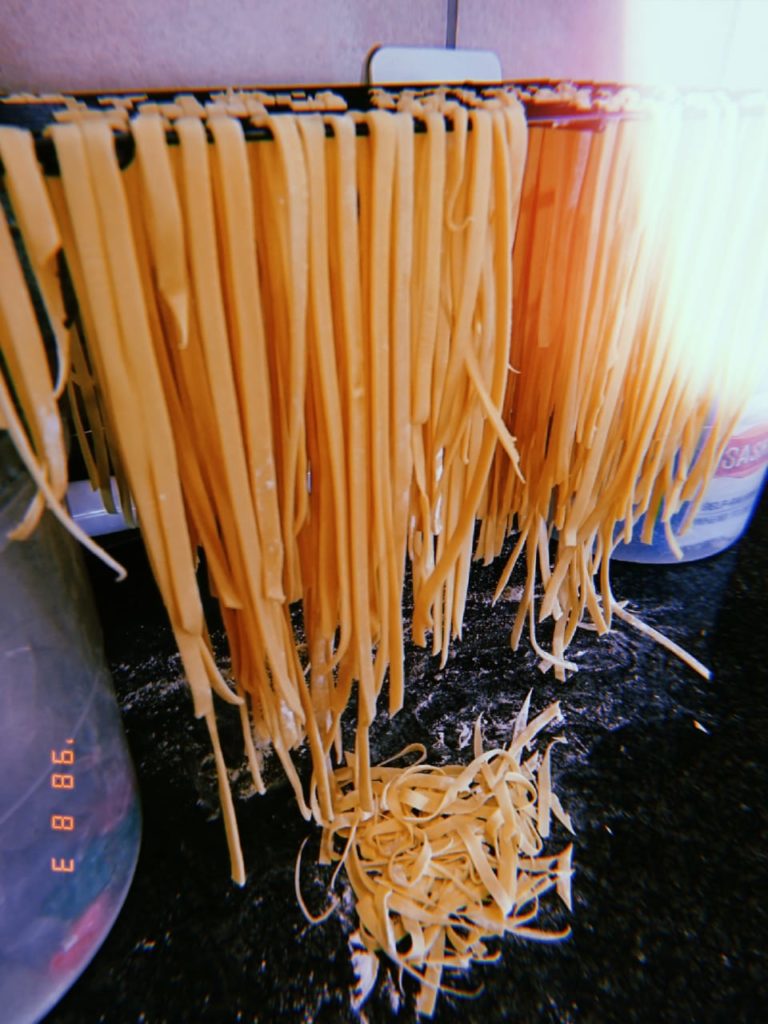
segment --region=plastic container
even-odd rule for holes
[[[679,531],[686,517],[687,505],[672,518],[671,525],[683,553],[683,561],[693,561],[719,553],[738,540],[747,527],[762,491],[768,467],[768,390],[761,392],[750,402],[727,445],[693,522],[685,534],[680,535]],[[679,561],[667,543],[663,524],[657,522],[650,545],[640,541],[644,520],[643,516],[636,525],[631,543],[618,545],[613,556],[620,560],[650,563],[674,563]]]
[[[55,1004],[88,964],[110,929],[122,905],[132,879],[140,842],[140,812],[135,778],[101,645],[100,632],[79,548],[49,513],[45,515],[30,540],[9,542],[5,534],[22,516],[34,492],[11,452],[7,437],[0,431],[0,1008],[3,1024],[27,1024],[38,1020]]]

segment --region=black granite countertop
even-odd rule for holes
[[[466,986],[479,992],[472,1000],[441,996],[435,1022],[659,1022],[760,1021],[768,1019],[768,760],[768,671],[766,667],[768,492],[747,534],[735,548],[704,562],[669,567],[614,565],[614,593],[713,668],[713,681],[705,682],[649,640],[621,626],[608,639],[585,633],[573,645],[582,670],[564,685],[540,674],[528,650],[511,653],[507,640],[514,607],[489,602],[497,569],[474,569],[463,642],[455,647],[444,671],[422,650],[409,649],[407,707],[391,721],[382,713],[374,731],[374,755],[385,757],[412,740],[425,741],[433,762],[466,761],[472,756],[468,729],[482,711],[486,741],[505,741],[516,711],[532,685],[534,708],[561,699],[568,743],[552,752],[556,787],[575,825],[573,936],[558,946],[504,940],[499,963],[473,969]],[[305,897],[315,912],[325,906],[328,874],[312,862],[318,831],[302,820],[275,765],[267,765],[271,783],[265,796],[250,796],[245,770],[235,790],[249,881],[241,890],[231,883],[206,732],[194,718],[178,660],[140,545],[131,536],[117,544],[131,576],[117,586],[95,566],[92,570],[111,665],[142,792],[145,834],[135,880],[119,919],[94,961],[45,1024],[172,1024],[176,1022],[414,1022],[414,987],[385,968],[360,1018],[350,1006],[354,977],[347,942],[355,926],[350,895],[342,884],[340,910],[324,924],[309,926],[295,900],[293,874],[298,845],[310,835],[303,868]],[[222,729],[230,765],[242,759],[235,715]],[[559,910],[552,919],[562,924],[570,916]]]

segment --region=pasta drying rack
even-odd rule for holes
[[[529,125],[598,131],[610,120],[634,115],[621,104],[622,86],[608,83],[556,83],[546,80],[520,82],[414,85],[407,83],[386,86],[352,85],[285,87],[260,87],[224,90],[211,89],[134,91],[123,93],[70,93],[66,97],[0,95],[0,124],[22,127],[34,133],[38,158],[47,175],[58,175],[58,166],[52,141],[46,136],[46,129],[57,121],[56,114],[67,109],[67,103],[80,105],[81,109],[106,112],[111,102],[124,105],[132,100],[137,110],[147,103],[160,106],[173,103],[180,95],[197,101],[202,111],[207,105],[235,100],[242,95],[259,96],[270,114],[301,113],[367,112],[375,107],[374,99],[377,94],[409,92],[414,96],[442,89],[446,100],[471,101],[472,97],[485,98],[500,90],[513,91],[523,104]],[[129,132],[115,131],[115,143],[121,167],[129,166],[134,154],[134,142]],[[253,123],[249,117],[242,117],[245,136],[250,141],[270,140],[273,135],[267,126]],[[414,130],[423,134],[427,127],[416,115]],[[322,97],[333,97],[339,105],[321,107]],[[367,125],[361,122],[355,127],[358,135],[368,135]],[[172,127],[167,138],[172,145],[177,139]],[[2,184],[2,168],[0,164],[0,188]]]

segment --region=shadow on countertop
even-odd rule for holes
[[[561,699],[569,743],[554,753],[556,787],[575,824],[573,935],[559,946],[504,940],[499,963],[474,969],[465,983],[476,998],[440,997],[434,1019],[438,1024],[512,1021],[522,1024],[761,1021],[768,995],[768,918],[767,787],[768,673],[766,667],[768,493],[740,545],[704,562],[668,567],[614,564],[614,593],[714,669],[707,683],[650,641],[622,626],[606,639],[584,632],[572,648],[583,669],[564,685],[540,674],[530,651],[510,652],[508,640],[514,605],[489,606],[496,569],[474,569],[463,639],[443,670],[421,649],[408,649],[406,708],[392,720],[382,712],[371,739],[376,760],[415,740],[427,742],[433,763],[470,760],[469,728],[482,711],[486,743],[505,741],[525,693],[534,686],[533,708]],[[295,900],[293,874],[298,845],[309,834],[303,869],[304,896],[315,913],[326,904],[328,874],[312,863],[317,831],[303,821],[275,764],[267,761],[268,793],[251,797],[245,770],[236,773],[234,788],[248,874],[245,888],[232,886],[205,728],[194,718],[170,632],[140,545],[130,536],[118,544],[131,574],[120,586],[92,566],[109,658],[142,791],[145,838],[134,884],[116,925],[87,971],[44,1024],[136,1024],[396,1021],[415,1021],[414,987],[384,968],[361,1017],[350,1006],[354,980],[347,943],[355,923],[349,890],[342,884],[340,910],[322,925],[308,926]],[[221,715],[229,765],[242,763],[237,716]],[[218,654],[227,657],[220,629],[211,619]],[[566,923],[566,912],[555,911],[552,923]]]

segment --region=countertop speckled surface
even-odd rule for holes
[[[568,743],[553,752],[556,787],[576,826],[573,931],[571,939],[554,947],[509,939],[501,944],[501,962],[473,970],[466,984],[479,992],[472,1000],[441,997],[435,1022],[657,1022],[762,1021],[768,995],[768,758],[768,670],[766,666],[768,494],[740,545],[705,562],[669,567],[615,565],[614,592],[714,669],[708,684],[651,642],[624,627],[603,641],[585,632],[573,646],[582,670],[565,685],[540,675],[530,652],[509,650],[510,604],[489,605],[496,570],[474,570],[464,635],[443,671],[422,651],[409,649],[407,707],[391,721],[382,715],[375,726],[374,754],[385,757],[412,740],[426,741],[432,762],[467,761],[470,756],[469,728],[482,711],[486,741],[503,741],[527,689],[534,685],[533,707],[561,699]],[[247,796],[245,774],[237,804],[249,879],[242,890],[231,885],[206,735],[192,713],[179,662],[140,548],[132,539],[119,548],[132,573],[119,587],[93,571],[108,653],[139,778],[144,810],[144,841],[134,884],[117,923],[93,963],[44,1024],[140,1024],[356,1021],[350,1000],[354,980],[347,945],[355,921],[343,886],[340,911],[324,924],[309,927],[296,904],[293,883],[294,857],[305,835],[316,850],[317,832],[302,820],[275,766],[267,796]],[[384,969],[363,1013],[369,1024],[415,1021],[414,988]],[[327,876],[305,854],[304,885],[307,901],[316,912],[324,905]],[[235,716],[223,729],[231,764],[240,758]]]

